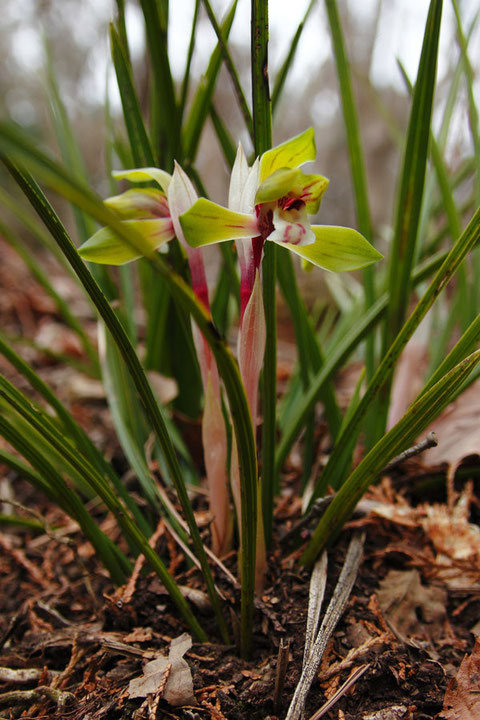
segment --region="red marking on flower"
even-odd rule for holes
[[[240,321],[242,322],[244,313],[251,296],[253,289],[257,270],[260,266],[262,258],[264,242],[264,238],[260,235],[253,238],[252,239],[253,262],[247,265],[242,272],[241,276],[240,295]]]
[[[264,240],[274,231],[273,218],[273,211],[271,208],[271,204],[260,204],[255,206],[255,210],[257,217],[257,224],[260,235]]]
[[[170,221],[168,224],[151,233],[151,236],[154,237],[162,236],[166,234],[174,233],[173,222],[174,221]]]
[[[252,243],[254,263],[255,270],[259,268],[261,263],[264,240],[263,236],[258,236],[252,239]]]
[[[303,236],[307,233],[306,229],[302,224],[298,223],[297,225],[296,223],[297,233],[297,237],[295,240],[291,241],[290,240],[291,244],[297,245],[301,243]],[[299,238],[298,233],[300,233],[300,237]],[[290,225],[289,228],[291,227]]]
[[[301,198],[285,196],[278,201],[278,204],[281,209],[288,210],[302,210],[305,206],[305,202]]]
[[[166,197],[162,197],[157,200],[156,205],[152,209],[152,214],[157,217],[170,217],[170,212],[167,199]]]

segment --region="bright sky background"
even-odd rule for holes
[[[347,0],[347,5],[353,14],[366,23],[373,23],[379,4],[381,12],[371,72],[373,81],[380,84],[396,84],[403,87],[396,64],[396,57],[401,58],[410,76],[415,77],[429,4],[428,0],[360,0]],[[306,72],[314,72],[330,53],[330,44],[326,14],[323,1],[319,0],[311,15],[303,33],[300,47],[291,80],[300,83]],[[283,60],[294,32],[302,18],[308,5],[308,0],[270,0],[270,62],[274,68]],[[189,35],[185,31],[186,19],[191,17],[193,4],[191,0],[176,0],[171,5],[171,34],[170,51],[178,69],[183,67]],[[455,25],[451,2],[445,0],[443,10],[441,44],[439,56],[439,78],[444,73],[450,60],[450,50],[454,44]],[[237,43],[249,43],[250,23],[250,1],[240,0],[230,39]],[[215,41],[213,31],[205,31],[198,40],[199,54],[207,58]],[[461,4],[464,21],[469,21],[478,9],[478,0],[463,0]],[[479,32],[470,47],[472,59],[480,56]],[[230,4],[224,0],[213,2],[218,18]]]
[[[397,56],[402,60],[411,78],[415,78],[429,2],[424,0],[343,0],[358,20],[360,43],[362,39],[361,28],[373,22],[380,5],[380,13],[370,78],[378,85],[391,85],[404,88],[396,63]],[[27,71],[41,70],[43,60],[41,36],[35,12],[36,0],[23,0],[16,2],[11,0],[4,5],[4,20],[21,19],[21,24],[11,38],[11,51],[16,62]],[[319,0],[305,28],[289,81],[297,85],[318,69],[331,52],[327,21],[323,1]],[[285,56],[292,36],[308,5],[308,0],[270,0],[270,67],[273,74]],[[170,5],[170,24],[169,45],[174,72],[179,78],[184,67],[194,0],[174,0]],[[94,34],[91,30],[98,24],[107,23],[113,14],[115,3],[111,0],[86,0],[78,5],[74,26],[75,33],[81,44],[88,44]],[[80,94],[92,103],[104,102],[105,76],[108,59],[108,39],[105,31],[105,41],[91,50],[90,62],[91,74],[84,86],[78,89]],[[451,61],[452,50],[457,53],[454,36],[455,26],[451,2],[444,0],[438,76],[440,81]],[[129,37],[134,57],[142,52],[144,34],[141,13],[137,3],[129,2],[127,17]],[[204,71],[216,37],[206,21],[197,37],[194,67],[197,75]],[[249,43],[250,27],[250,0],[240,0],[230,38],[235,43]],[[478,8],[478,0],[459,0],[464,21],[467,25]],[[480,57],[480,32],[478,26],[469,46],[470,57],[475,64]],[[221,17],[231,3],[224,0],[211,0],[217,16]],[[71,14],[71,5],[60,0],[52,0],[53,9],[58,3],[58,11]],[[119,102],[112,72],[110,87],[114,106]]]

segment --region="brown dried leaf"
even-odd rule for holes
[[[136,627],[133,631],[128,634],[123,638],[124,642],[128,643],[141,642],[150,642],[153,636],[152,629],[148,628]]]
[[[77,334],[72,330],[61,323],[45,317],[38,326],[35,336],[35,341],[38,346],[57,353],[66,354],[75,357],[81,357],[83,352],[81,343]]]
[[[470,656],[466,655],[461,664],[456,677],[450,681],[445,694],[443,710],[441,716],[449,720],[480,720],[480,641],[477,637],[474,649]]]
[[[480,381],[474,383],[451,404],[446,409],[425,432],[435,431],[438,438],[438,446],[429,450],[427,455],[428,463],[433,464],[449,463],[449,475],[454,474],[455,470],[466,457],[480,454],[480,405],[479,401]]]
[[[466,487],[451,511],[444,505],[424,505],[425,517],[421,522],[425,532],[432,542],[437,552],[454,560],[467,560],[473,562],[480,570],[480,527],[469,522],[469,516],[470,496],[469,487]]]
[[[468,456],[480,454],[480,405],[478,401],[480,386],[479,379],[463,393],[426,429],[425,435],[432,431],[436,432],[438,439],[438,446],[429,450],[424,457],[426,463],[433,465],[445,463],[449,464],[449,471],[452,476],[461,462]],[[427,354],[425,345],[418,341],[412,341],[406,347],[399,359],[393,385],[388,420],[389,429],[402,417],[421,389],[425,371]]]
[[[426,349],[424,344],[412,340],[406,347],[402,353],[398,362],[393,384],[388,417],[388,429],[392,428],[403,416],[411,403],[421,390],[426,364]]]
[[[384,615],[403,636],[423,635],[422,624],[419,620],[419,615],[422,619],[424,626],[428,626],[429,635],[439,639],[443,634],[443,621],[446,615],[446,592],[440,587],[428,587],[421,584],[420,574],[414,569],[409,571],[390,571],[379,585],[378,598],[380,606]]]
[[[161,374],[155,371],[148,371],[148,378],[158,398],[162,404],[167,404],[174,400],[178,394],[178,386],[176,381]]]
[[[128,694],[129,698],[145,697],[150,694],[155,695],[164,687],[162,698],[174,706],[188,705],[196,703],[193,691],[193,681],[190,668],[182,656],[192,647],[192,637],[186,633],[182,635],[172,640],[168,657],[161,656],[147,663],[144,668],[143,675],[133,679],[129,682]],[[165,684],[165,678],[168,674],[168,679]]]

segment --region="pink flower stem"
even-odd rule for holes
[[[212,546],[215,553],[220,556],[229,551],[232,534],[232,521],[229,503],[227,472],[227,441],[221,401],[219,374],[211,349],[195,325],[193,325],[193,337],[201,372],[205,398],[205,404],[202,422],[202,439],[206,472],[209,490],[211,512],[213,516],[212,527]],[[186,248],[190,269],[192,288],[196,296],[210,313],[208,288],[201,249]]]

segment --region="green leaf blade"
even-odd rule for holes
[[[151,165],[155,164],[154,156],[143,120],[133,81],[131,65],[125,49],[125,45],[116,29],[112,23],[110,31],[111,52],[123,109],[123,114],[134,162],[137,166]]]
[[[480,351],[476,351],[454,368],[415,402],[399,422],[381,439],[358,466],[343,485],[321,519],[301,560],[303,564],[310,566],[326,544],[330,544],[338,535],[344,523],[350,516],[362,495],[392,457],[408,447],[418,436],[448,405],[457,388],[461,385],[480,361]]]

